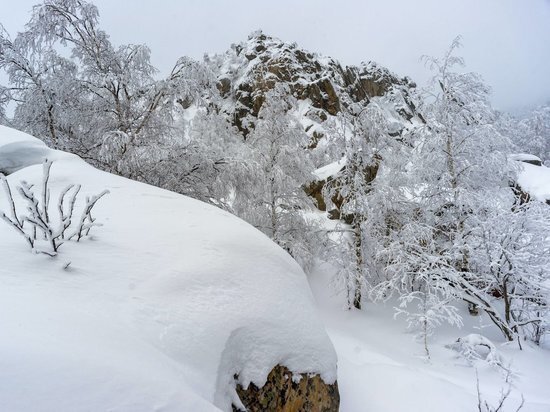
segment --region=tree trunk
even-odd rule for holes
[[[360,310],[362,307],[361,301],[362,299],[362,287],[363,269],[362,271],[363,263],[362,240],[361,231],[361,227],[360,222],[354,221],[353,229],[354,237],[354,249],[356,260],[356,271],[354,281],[354,296],[353,305],[355,308]]]

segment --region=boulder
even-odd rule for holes
[[[259,389],[253,382],[245,389],[237,383],[236,390],[242,403],[248,412],[308,412],[312,411],[321,412],[335,412],[339,410],[340,400],[337,381],[332,384],[325,383],[319,375],[301,374],[294,374],[286,367],[277,364],[270,372],[264,385]],[[240,411],[237,407],[233,406],[233,411]]]

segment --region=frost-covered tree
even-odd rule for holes
[[[540,157],[546,166],[550,166],[550,105],[545,105],[534,110],[525,118],[519,121],[514,142],[519,152],[532,154]]]
[[[178,107],[186,107],[190,101],[209,91],[213,86],[207,70],[197,63],[185,58],[180,59],[166,78],[161,80],[155,79],[156,69],[150,64],[150,51],[145,45],[125,45],[118,47],[112,45],[107,34],[99,27],[98,10],[93,4],[78,0],[47,0],[34,8],[32,16],[24,31],[20,33],[12,40],[3,29],[0,33],[0,66],[9,76],[10,85],[8,92],[11,100],[17,103],[12,123],[16,127],[42,138],[51,146],[74,152],[104,168],[133,178],[148,149],[166,143],[162,140],[172,132],[173,118]]]
[[[302,127],[290,112],[296,105],[296,100],[291,96],[287,87],[281,85],[266,93],[265,100],[260,110],[252,132],[247,137],[246,142],[251,156],[247,160],[246,175],[236,183],[233,209],[237,215],[243,218],[261,230],[295,257],[302,260],[308,260],[314,236],[315,219],[309,219],[307,214],[313,210],[312,200],[305,194],[303,187],[312,180],[314,167],[308,156],[306,149],[309,139]]]
[[[426,127],[417,130],[411,141],[414,145],[406,170],[390,170],[387,177],[399,190],[393,192],[393,203],[400,205],[384,236],[380,230],[375,259],[385,279],[374,290],[374,297],[384,298],[396,291],[401,303],[400,312],[406,314],[411,323],[417,323],[425,340],[431,327],[444,319],[453,324],[460,324],[460,319],[454,306],[457,301],[464,300],[474,308],[482,308],[509,341],[517,336],[519,325],[509,310],[501,310],[495,294],[504,278],[513,283],[516,293],[526,282],[521,267],[526,267],[537,259],[544,265],[544,239],[530,230],[525,222],[540,221],[541,216],[530,213],[530,218],[515,206],[515,199],[508,183],[514,176],[513,166],[506,160],[511,145],[496,129],[493,124],[495,117],[487,98],[488,91],[476,74],[454,71],[464,63],[454,53],[459,44],[457,39],[442,60],[430,58],[426,61],[435,72],[432,86],[423,109]],[[510,242],[515,244],[514,269],[498,268],[506,262],[494,260],[505,259],[500,253]],[[515,303],[520,306],[533,304],[543,311],[546,304],[542,299],[527,300],[536,290],[531,289]],[[504,236],[512,226],[521,241],[517,242]],[[521,248],[529,260],[520,260]],[[418,311],[408,307],[416,301]],[[489,247],[489,239],[499,239]],[[512,282],[512,271],[517,277]],[[525,320],[534,318],[525,315]]]
[[[480,248],[482,253],[476,254],[477,260],[475,264],[479,271],[485,274],[483,283],[481,283],[487,296],[495,296],[502,300],[504,321],[511,334],[516,334],[539,343],[548,332],[549,322],[550,286],[550,239],[548,235],[550,228],[550,212],[547,205],[536,201],[519,204],[510,209],[494,208],[495,212],[480,226],[481,238]]]
[[[190,122],[181,125],[182,119],[176,128],[181,132],[170,137],[163,146],[158,146],[153,150],[149,149],[146,153],[147,159],[141,163],[140,171],[140,179],[148,183],[174,191],[214,204],[227,210],[232,210],[231,201],[238,181],[242,181],[242,176],[249,150],[236,130],[225,117],[213,111],[209,112],[205,109],[200,108]]]
[[[387,133],[389,128],[380,108],[374,102],[365,107],[357,105],[351,106],[348,113],[340,114],[339,125],[333,131],[333,144],[340,148],[345,166],[324,186],[324,195],[328,204],[337,203],[341,217],[349,226],[349,230],[342,238],[343,253],[349,257],[341,268],[338,275],[347,292],[349,307],[361,308],[364,289],[373,276],[372,265],[373,242],[371,238],[372,220],[375,213],[371,200],[376,195],[373,191],[373,182],[377,174],[383,157],[390,154],[396,140]]]
[[[22,211],[14,197],[14,192],[5,176],[0,173],[0,184],[3,188],[5,198],[9,207],[9,212],[0,211],[0,218],[21,234],[33,252],[46,254],[53,257],[57,254],[60,247],[64,242],[75,238],[78,243],[83,237],[88,236],[91,229],[96,226],[101,226],[92,216],[91,212],[98,200],[110,192],[104,189],[100,194],[86,198],[84,207],[76,225],[72,224],[77,220],[74,219],[75,205],[81,186],[72,184],[68,186],[60,192],[56,208],[58,213],[58,217],[54,219],[50,204],[51,191],[49,187],[50,173],[52,165],[51,161],[46,160],[43,164],[43,177],[40,186],[40,194],[35,190],[34,186],[25,181],[21,181],[15,189],[26,205],[26,210]],[[41,247],[40,242],[46,243],[46,247]]]
[[[67,123],[71,109],[78,106],[78,100],[81,92],[74,82],[77,67],[68,59],[63,57],[49,44],[38,40],[34,34],[28,31],[21,33],[12,40],[6,31],[0,25],[0,68],[4,70],[8,76],[10,85],[4,89],[4,103],[11,101],[17,104],[13,121],[13,125],[41,137],[53,146],[60,147],[63,141],[70,139],[73,133]]]

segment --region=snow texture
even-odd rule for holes
[[[250,225],[219,209],[180,195],[99,171],[75,156],[51,151],[31,137],[6,128],[0,128],[0,153],[17,152],[17,166],[8,155],[1,157],[0,169],[20,169],[7,177],[12,186],[22,180],[37,184],[42,177],[41,157],[55,158],[51,171],[50,184],[53,200],[70,183],[82,184],[82,191],[76,206],[77,216],[84,205],[84,196],[98,193],[106,189],[111,192],[96,206],[94,216],[103,226],[79,243],[67,243],[55,258],[32,254],[17,233],[4,224],[0,228],[0,409],[8,411],[40,410],[45,411],[203,411],[218,410],[214,403],[228,411],[233,390],[232,373],[239,374],[241,383],[262,385],[271,369],[279,363],[296,372],[318,373],[330,384],[336,379],[336,354],[317,314],[305,275],[290,256]],[[6,210],[6,199],[2,193],[0,210]]]
[[[543,166],[538,166],[522,162],[520,165],[521,169],[518,176],[518,183],[522,189],[529,193],[533,197],[540,201],[545,201],[550,200],[550,168]]]
[[[310,276],[310,283],[318,304],[319,310],[338,355],[338,382],[341,399],[340,412],[374,411],[379,412],[454,412],[477,411],[476,368],[479,375],[482,397],[495,406],[500,396],[500,391],[506,388],[505,371],[487,362],[476,362],[472,365],[457,357],[457,352],[449,348],[449,343],[462,336],[472,333],[466,340],[473,344],[490,340],[495,355],[513,370],[512,392],[502,411],[515,412],[524,394],[525,404],[521,412],[546,412],[550,410],[550,393],[547,388],[550,377],[550,353],[547,347],[543,348],[525,342],[521,351],[516,343],[506,343],[499,332],[484,314],[473,317],[463,310],[464,326],[459,330],[446,324],[437,329],[431,340],[431,361],[426,361],[422,344],[416,340],[414,334],[406,332],[406,323],[404,319],[394,317],[395,301],[379,304],[370,303],[363,311],[343,311],[346,298],[343,293],[335,295],[329,287],[335,269],[328,264],[315,268]]]
[[[513,154],[508,157],[512,160],[513,160],[525,162],[528,161],[536,161],[541,162],[541,159],[537,156],[529,154],[523,153],[519,153],[517,154]]]
[[[4,126],[0,126],[1,145],[0,148],[0,172],[7,175],[25,167],[37,164],[41,164],[47,158],[52,161],[62,157],[67,157],[71,155],[55,150],[48,149],[40,140],[21,132],[8,128]]]

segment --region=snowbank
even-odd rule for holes
[[[347,160],[344,156],[344,158],[315,170],[314,174],[316,178],[320,181],[322,181],[334,176],[342,170],[346,164]]]
[[[329,264],[313,268],[309,281],[317,299],[320,312],[338,354],[338,385],[341,398],[340,412],[374,411],[379,412],[454,412],[477,411],[476,369],[483,398],[496,407],[502,391],[508,387],[504,369],[490,364],[479,347],[479,353],[486,361],[471,364],[449,347],[449,343],[456,341],[458,337],[474,333],[461,339],[474,346],[489,343],[494,361],[502,362],[513,371],[511,393],[501,412],[515,412],[524,395],[525,403],[522,412],[550,412],[550,392],[547,385],[550,380],[550,351],[525,342],[521,351],[516,343],[505,342],[501,334],[485,315],[469,316],[467,309],[463,307],[464,326],[459,330],[454,326],[442,325],[429,340],[431,359],[427,362],[422,342],[417,341],[413,333],[407,331],[407,325],[404,319],[395,317],[395,300],[377,304],[371,302],[365,311],[345,311],[346,299],[345,293],[334,293],[330,286],[335,271]],[[488,339],[479,337],[480,330]]]
[[[538,157],[534,155],[523,153],[519,153],[517,154],[513,154],[508,157],[511,158],[509,159],[523,162],[540,165],[543,161]]]
[[[512,160],[516,160],[520,162],[530,163],[536,166],[540,166],[542,162],[542,160],[538,156],[527,154],[529,153],[518,153],[508,156]]]
[[[518,183],[522,189],[538,200],[543,201],[550,200],[550,168],[543,166],[538,166],[522,162],[520,165],[521,169],[518,175]]]
[[[9,174],[8,180],[13,186],[22,180],[37,184],[42,175],[41,158],[55,154],[50,183],[53,200],[70,183],[82,183],[82,194],[95,194],[107,188],[111,192],[97,204],[94,215],[104,226],[95,229],[93,236],[78,243],[65,243],[56,258],[31,254],[23,239],[5,223],[0,221],[0,403],[2,410],[17,411],[31,410],[196,411],[216,410],[214,395],[218,406],[227,407],[232,388],[226,373],[242,373],[242,379],[260,385],[272,367],[279,363],[296,372],[318,373],[330,384],[336,379],[336,355],[322,324],[316,314],[305,275],[289,255],[248,224],[219,209],[180,195],[96,170],[75,156],[50,151],[30,136],[5,128],[0,128],[0,153],[9,153],[4,145],[14,145],[21,163],[34,164]],[[11,157],[0,157],[0,169],[9,165]],[[3,192],[0,198],[0,210],[7,210]]]

